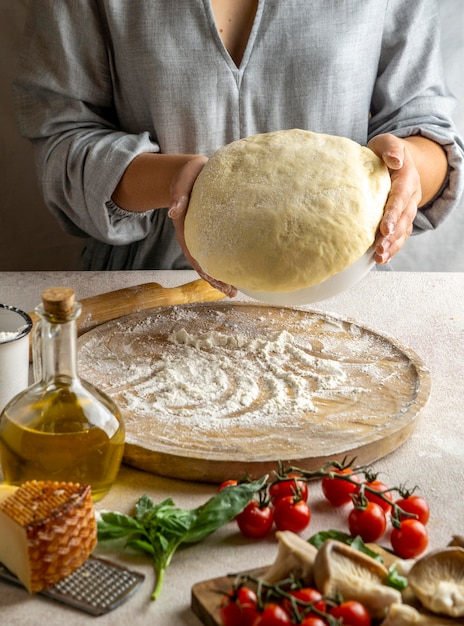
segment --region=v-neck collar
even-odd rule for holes
[[[260,24],[264,8],[265,0],[258,0],[258,5],[248,40],[240,63],[238,66],[232,58],[225,46],[219,32],[214,14],[210,0],[203,0],[204,7],[215,42],[221,54],[231,69],[235,72],[243,72],[250,58]]]

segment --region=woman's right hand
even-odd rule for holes
[[[236,288],[228,284],[218,280],[210,276],[202,269],[197,261],[193,258],[188,249],[185,241],[184,232],[184,224],[185,216],[187,212],[191,193],[193,186],[199,174],[208,160],[206,156],[197,156],[186,163],[178,172],[174,178],[171,185],[171,201],[168,216],[172,219],[176,234],[177,239],[185,256],[193,268],[200,276],[214,287],[229,297],[235,296],[237,292]]]

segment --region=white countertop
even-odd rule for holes
[[[430,370],[432,385],[431,396],[414,433],[400,448],[373,465],[389,485],[406,483],[410,486],[417,484],[431,505],[432,513],[429,528],[431,548],[444,546],[454,534],[464,534],[464,508],[461,490],[464,473],[464,273],[418,273],[372,272],[359,283],[343,294],[307,308],[353,319],[381,334],[389,336],[416,352]],[[146,574],[146,580],[136,595],[114,612],[98,618],[98,625],[138,626],[150,624],[199,626],[200,622],[190,610],[190,589],[195,582],[271,563],[277,549],[272,538],[259,542],[244,539],[239,535],[235,524],[229,524],[199,544],[176,553],[167,573],[162,594],[156,604],[149,601],[154,579],[150,564],[145,557],[106,555]],[[0,272],[0,301],[30,312],[40,301],[41,292],[47,287],[63,285],[73,287],[79,299],[116,289],[148,282],[156,282],[167,287],[179,285],[198,278],[194,272],[133,271],[129,272]],[[146,492],[155,502],[170,496],[180,507],[193,508],[214,494],[214,486],[167,479],[122,466],[117,484],[97,507],[129,513],[138,497]],[[0,582],[0,600],[1,622],[7,626],[62,625],[65,620],[73,626],[92,623],[94,618],[39,597],[30,596],[20,588]],[[331,511],[321,503],[319,485],[314,485],[311,497],[316,500],[311,523],[303,537],[328,528],[345,529],[344,514]]]

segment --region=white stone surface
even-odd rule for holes
[[[463,534],[461,485],[464,472],[464,418],[464,273],[446,273],[372,272],[351,289],[311,308],[354,320],[395,339],[418,354],[430,370],[432,382],[431,396],[415,431],[403,446],[373,465],[389,485],[405,483],[411,486],[417,484],[430,503],[432,511],[429,527],[431,547],[445,546],[453,534]],[[146,581],[136,595],[113,613],[98,619],[99,626],[143,626],[149,623],[173,626],[199,626],[200,622],[190,611],[190,593],[192,585],[203,580],[273,562],[277,547],[272,538],[259,542],[243,539],[232,522],[200,544],[176,553],[166,576],[163,593],[155,605],[149,599],[154,577],[148,559],[124,554],[117,560],[147,574]],[[79,299],[115,289],[147,282],[156,282],[167,287],[179,285],[198,278],[194,272],[140,272],[88,273],[0,272],[0,292],[10,303],[29,311],[39,302],[41,291],[47,287],[61,285],[73,286]],[[200,504],[213,494],[214,486],[161,478],[123,466],[117,484],[97,507],[130,513],[137,498],[145,492],[156,501],[172,496],[178,506],[191,508]],[[89,623],[89,617],[40,598],[29,596],[21,589],[0,582],[0,612],[7,625],[35,626],[40,623],[59,626],[67,621],[75,626]],[[312,521],[304,537],[323,529],[334,528],[345,530],[346,512],[333,510],[322,501],[319,483],[311,484]],[[106,556],[115,561],[115,553],[105,550]]]

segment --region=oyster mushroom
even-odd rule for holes
[[[448,547],[441,550],[432,552],[418,560],[411,569],[408,579],[410,586],[425,608],[432,612],[454,617],[464,617],[464,549],[459,547]]]
[[[278,531],[274,534],[278,541],[278,552],[275,561],[261,577],[265,581],[272,584],[278,581],[283,580],[291,575],[303,580],[305,584],[312,585],[314,581],[313,572],[314,564],[317,552],[316,548],[296,534],[290,531]]]
[[[403,604],[392,604],[386,617],[382,622],[380,626],[451,626],[457,623],[448,619],[442,618],[438,618],[434,615],[432,616],[419,613],[414,607]]]
[[[334,540],[326,540],[318,551],[314,567],[314,575],[317,588],[324,595],[333,596],[339,592],[345,600],[356,600],[364,604],[372,618],[381,618],[385,616],[389,606],[393,603],[401,603],[401,593],[397,590],[382,584],[388,574],[387,569],[379,562],[367,555],[341,542]]]

